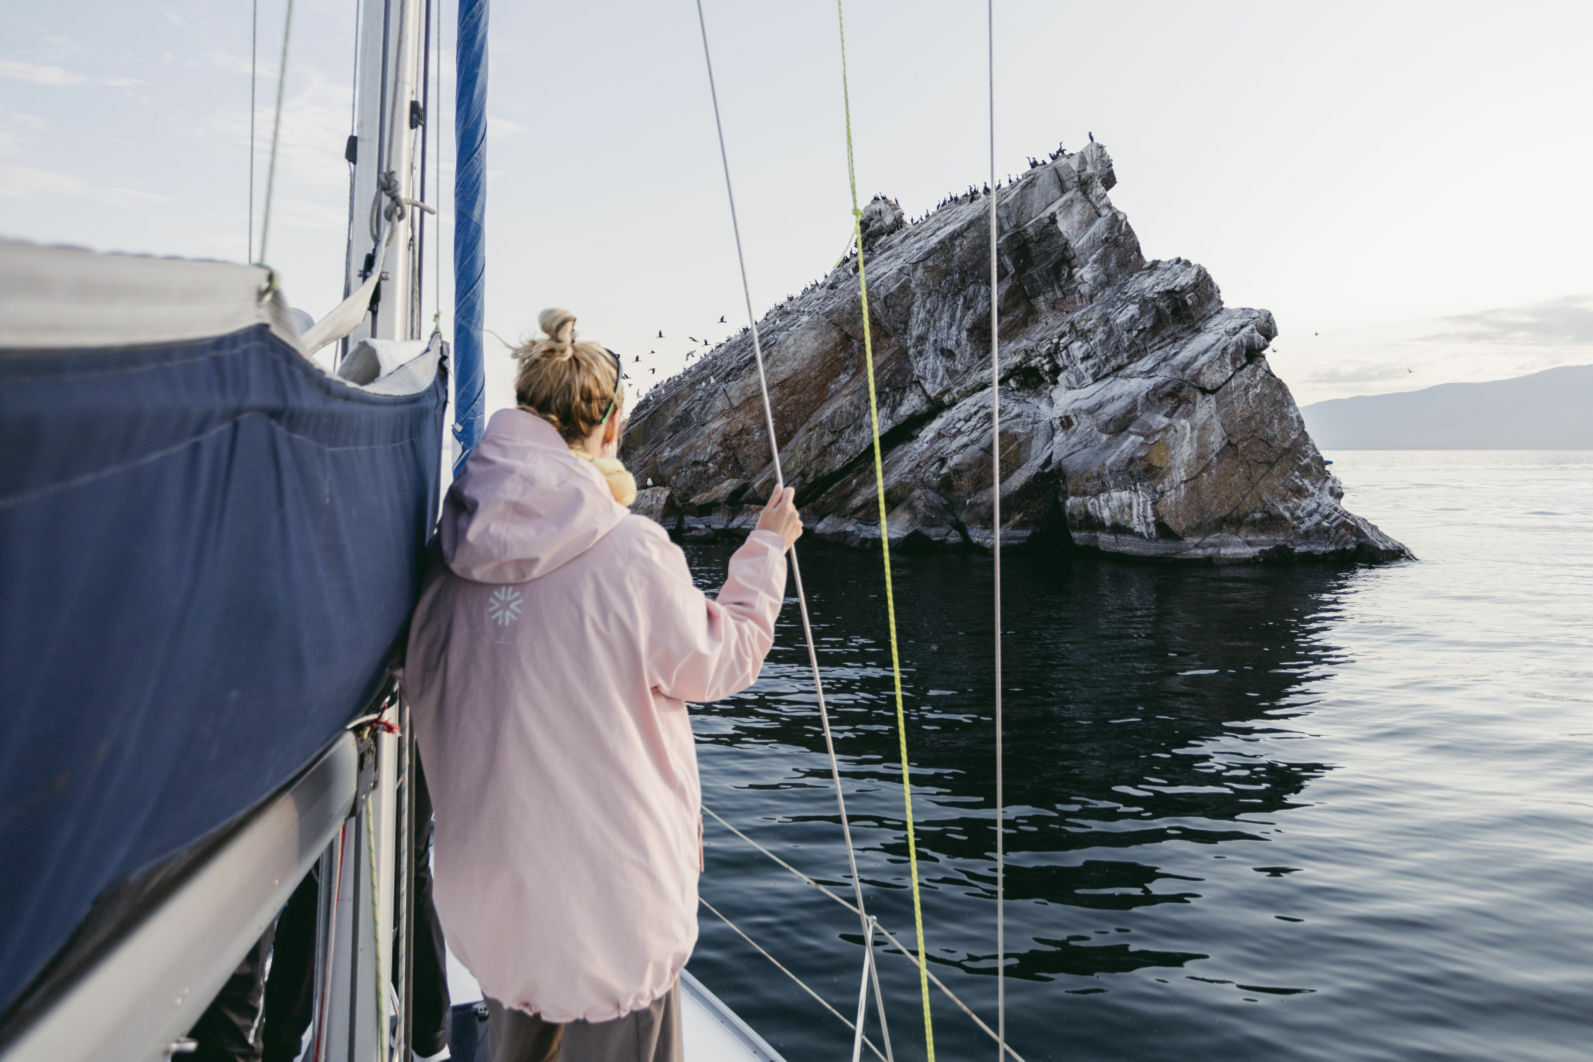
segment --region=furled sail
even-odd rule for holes
[[[257,267],[94,253],[0,241],[0,850],[7,854],[0,892],[0,1012],[12,1018],[29,987],[41,983],[90,914],[103,922],[123,883],[202,842],[260,802],[323,749],[380,689],[418,589],[421,555],[436,508],[446,385],[440,344],[366,387],[329,375],[305,355],[267,271]]]

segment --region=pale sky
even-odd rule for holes
[[[1002,176],[1063,143],[1077,149],[1091,132],[1112,152],[1119,182],[1113,193],[1150,257],[1186,257],[1209,268],[1229,305],[1272,309],[1281,329],[1270,362],[1301,402],[1519,374],[1593,359],[1593,144],[1587,111],[1593,99],[1593,2],[1331,2],[996,0],[997,160]],[[546,305],[572,307],[583,335],[673,372],[696,337],[716,340],[745,324],[694,4],[688,0],[498,4],[491,20],[487,326],[514,340]],[[78,3],[7,5],[0,32],[0,235],[117,250],[243,260],[248,246],[250,3],[189,0]],[[825,2],[705,0],[756,312],[827,272],[846,247],[850,225],[835,5]],[[847,44],[860,195],[889,194],[912,216],[987,175],[985,5],[971,0],[851,0]],[[355,4],[350,0],[296,0],[269,255],[292,302],[319,316],[341,297]],[[262,209],[285,0],[260,0],[255,225]],[[443,154],[452,154],[454,0],[443,0]],[[489,338],[490,406],[508,404],[509,361]],[[445,270],[452,171],[443,160]],[[451,318],[451,283],[443,276],[444,324]]]

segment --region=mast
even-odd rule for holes
[[[425,117],[420,100],[424,5],[413,0],[366,0],[360,32],[355,134],[350,142],[352,212],[346,262],[346,290],[354,290],[376,270],[382,276],[365,320],[345,341],[344,353],[360,340],[419,340],[420,257],[416,208],[403,202],[420,200],[418,138],[424,134]],[[396,735],[376,729],[374,763],[364,765],[356,818],[322,863],[321,961],[328,998],[317,1002],[328,1018],[322,1050],[326,1059],[388,1059],[387,1022],[393,1017],[387,985],[393,978],[394,898],[400,813],[397,782],[408,747]],[[334,881],[338,886],[334,906],[324,902]]]
[[[347,338],[350,346],[362,339],[419,339],[417,283],[421,267],[414,207],[404,206],[399,218],[394,199],[420,200],[418,138],[425,132],[420,80],[424,5],[413,0],[368,0],[361,13],[355,131],[347,150],[351,163],[351,219],[346,259],[346,290],[353,291],[377,269],[383,277],[365,322]],[[386,247],[377,254],[376,241],[390,224],[393,230]],[[383,192],[383,180],[391,175],[393,193]]]

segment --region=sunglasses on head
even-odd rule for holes
[[[616,378],[615,391],[609,407],[599,422],[599,427],[604,426],[617,407],[618,401],[622,391],[623,371],[621,359],[617,353],[605,347],[605,351],[614,359],[616,370]]]

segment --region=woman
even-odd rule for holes
[[[618,357],[598,344],[576,341],[572,313],[549,309],[538,320],[546,336],[518,349],[517,409],[498,411],[447,496],[439,529],[440,560],[432,565],[411,629],[405,682],[435,808],[435,901],[449,943],[488,996],[494,1062],[679,1060],[678,977],[696,941],[697,876],[701,868],[700,784],[685,701],[714,701],[751,686],[770,647],[786,581],[785,553],[803,531],[789,488],[776,490],[745,544],[735,553],[716,601],[695,589],[682,552],[656,523],[627,511],[636,484],[616,459],[624,396]]]

